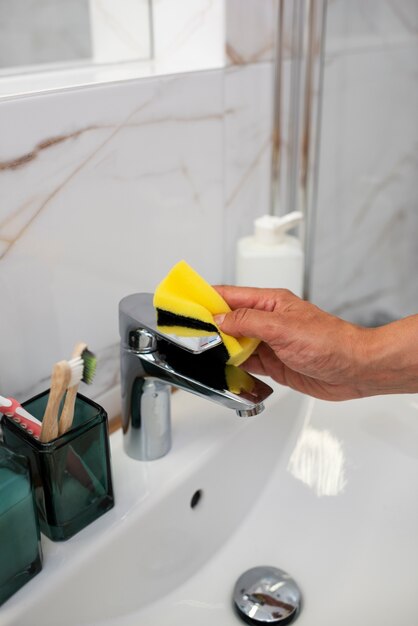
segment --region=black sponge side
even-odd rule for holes
[[[157,324],[160,326],[164,326],[168,327],[173,326],[177,326],[217,333],[218,331],[217,327],[213,324],[201,321],[195,318],[179,315],[173,313],[162,309],[157,308]]]
[[[228,389],[226,377],[225,366],[229,356],[224,344],[220,344],[217,346],[200,354],[192,354],[164,340],[158,340],[160,354],[164,356],[166,363],[177,371],[186,376],[207,386],[220,390]]]

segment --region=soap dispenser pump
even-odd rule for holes
[[[299,211],[294,211],[282,217],[267,215],[257,218],[254,223],[254,235],[240,239],[237,246],[236,267],[236,284],[242,286],[286,288],[302,298],[303,286],[304,255],[300,238],[286,234],[303,221],[303,214]]]

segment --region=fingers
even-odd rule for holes
[[[241,365],[245,370],[255,374],[266,376],[270,376],[278,382],[283,383],[283,372],[284,366],[270,347],[263,343],[258,346],[257,350]]]
[[[219,326],[220,330],[226,334],[236,337],[251,337],[269,343],[277,339],[280,334],[280,330],[279,325],[274,316],[269,312],[252,309],[240,308],[223,315],[214,316],[215,323]]]
[[[295,390],[321,399],[334,400],[346,399],[353,396],[347,393],[347,389],[342,386],[334,387],[323,382],[297,372],[287,367],[266,344],[261,344],[257,350],[242,366],[245,370],[257,375],[268,375],[281,385],[287,386]]]
[[[232,286],[218,285],[214,287],[218,292],[226,301],[232,309],[245,308],[268,311],[272,311],[278,308],[284,302],[288,301],[289,298],[296,298],[296,296],[286,289],[274,289],[246,287],[238,287]]]
[[[245,370],[251,373],[266,376],[271,375],[264,365],[262,360],[258,354],[253,354],[240,366]]]

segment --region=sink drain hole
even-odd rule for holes
[[[193,509],[198,505],[201,500],[203,493],[201,489],[198,489],[193,495],[190,502],[190,507]]]

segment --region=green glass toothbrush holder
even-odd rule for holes
[[[26,458],[16,454],[0,443],[0,606],[20,588],[34,577],[42,568],[42,556],[38,518],[36,509],[32,484],[28,462]]]
[[[3,434],[5,442],[9,448],[28,458],[31,467],[41,532],[54,541],[67,540],[114,506],[107,414],[102,407],[84,396],[77,394],[73,422],[71,429],[47,443],[40,442],[6,415],[3,420]],[[41,421],[47,405],[49,394],[48,390],[21,404],[29,413]]]

